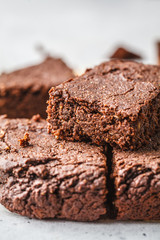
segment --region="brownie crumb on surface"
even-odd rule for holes
[[[23,139],[20,139],[18,140],[21,147],[25,147],[29,145],[30,137],[29,138],[29,134],[27,131],[24,135]]]
[[[5,135],[5,131],[1,130],[0,131],[0,139],[3,139]]]
[[[139,148],[143,145],[148,143],[151,137],[158,129],[160,122],[160,67],[158,66],[146,65],[139,63],[128,61],[113,60],[108,62],[105,62],[87,71],[82,75],[66,82],[50,90],[47,112],[49,125],[47,130],[59,139],[64,139],[74,141],[91,141],[99,145],[111,144],[113,147],[117,146],[123,149],[134,149]]]
[[[32,118],[32,120],[36,122],[40,122],[41,118],[40,114],[36,114],[38,115],[33,115]]]
[[[110,57],[110,59],[118,59],[131,60],[138,59],[142,59],[142,58],[141,56],[130,51],[125,48],[121,47],[119,47]]]
[[[4,140],[0,139],[0,145],[4,144],[10,146],[10,151],[6,152],[4,149],[1,153],[0,168],[0,203],[4,205],[7,209],[18,214],[32,218],[59,218],[80,221],[93,221],[98,219],[106,214],[106,202],[107,198],[106,177],[107,173],[106,158],[103,152],[103,148],[88,144],[76,142],[76,143],[61,141],[57,140],[47,133],[47,123],[42,119],[38,122],[26,119],[0,119],[0,127],[5,133]],[[21,147],[17,140],[21,136],[26,136],[22,140],[22,145],[24,139],[28,139],[28,133],[30,138],[30,147]]]
[[[0,114],[6,114],[10,118],[24,117],[31,118],[35,114],[40,114],[42,118],[46,118],[46,102],[48,98],[48,92],[50,88],[59,84],[66,80],[71,78],[74,76],[73,72],[62,60],[57,58],[47,57],[42,63],[32,66],[28,67],[9,73],[4,73],[0,75]]]

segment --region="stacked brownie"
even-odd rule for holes
[[[90,141],[99,145],[104,145],[109,144],[113,147],[111,152],[107,151],[108,160],[109,174],[108,197],[110,206],[112,206],[115,213],[114,217],[120,220],[132,219],[137,220],[160,219],[160,144],[158,132],[160,121],[160,67],[148,65],[127,61],[114,60],[102,64],[92,69],[87,70],[85,74],[72,80],[70,80],[50,90],[50,98],[47,112],[48,112],[49,131],[58,139],[63,139],[75,141]]]
[[[87,70],[85,74],[79,77],[69,80],[50,90],[50,98],[48,104],[48,114],[49,130],[57,138],[74,141],[79,140],[91,141],[97,144],[105,145],[107,142],[113,146],[118,146],[122,149],[136,149],[149,142],[150,138],[156,131],[159,125],[160,117],[160,93],[159,89],[160,83],[160,67],[141,64],[134,62],[114,60],[109,62],[104,63],[92,69]]]
[[[41,119],[38,114],[31,119],[8,119],[1,116],[0,123],[0,144],[1,148],[0,175],[0,202],[11,211],[30,217],[41,218],[63,218],[71,220],[88,221],[93,221],[105,216],[123,220],[129,219],[136,220],[160,219],[160,142],[159,138],[160,110],[160,67],[142,64],[129,61],[112,60],[88,70],[81,76],[69,80],[51,89],[47,108],[48,118],[48,134],[46,121]]]

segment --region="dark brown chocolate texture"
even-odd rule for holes
[[[136,60],[141,59],[143,58],[139,55],[128,50],[124,48],[121,47],[117,49],[110,57],[110,59],[118,59],[131,60],[138,59]]]
[[[45,61],[40,64],[22,69],[8,74],[4,74],[0,75],[0,114],[7,114],[9,118],[24,117],[30,118],[35,114],[40,114],[44,119],[46,116],[46,102],[48,98],[48,92],[50,88],[57,85],[70,78],[74,76],[72,70],[60,59],[48,57]]]
[[[157,64],[160,65],[160,41],[158,42],[157,43]]]
[[[38,121],[23,119],[0,119],[0,127],[2,135],[0,139],[1,158],[0,163],[0,202],[9,210],[16,213],[33,218],[60,218],[72,220],[87,221],[91,221],[96,220],[106,213],[106,196],[107,192],[106,185],[106,177],[107,173],[106,158],[102,152],[102,148],[83,143],[75,143],[55,140],[52,135],[47,134],[46,123],[43,119]],[[19,145],[18,139],[22,138],[27,131],[30,138],[30,144],[24,148]]]
[[[160,134],[154,137],[154,138],[150,144],[152,145],[157,144],[157,146],[150,146],[142,148],[135,152],[128,151],[124,152],[117,150],[113,150],[113,177],[115,185],[115,199],[114,204],[116,208],[117,212],[117,219],[122,220],[156,220],[160,219]]]
[[[147,143],[152,135],[156,132],[160,122],[160,68],[159,66],[146,65],[139,63],[127,61],[114,60],[106,62],[90,70],[86,71],[86,73],[54,88],[50,89],[50,97],[48,103],[48,114],[49,130],[55,136],[60,139],[65,139],[73,141],[91,141],[97,144],[104,144],[109,143],[113,146],[118,146],[123,149],[136,149]]]

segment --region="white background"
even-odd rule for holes
[[[79,70],[83,70],[87,67],[94,65],[103,61],[112,53],[116,46],[120,44],[126,45],[144,56],[144,62],[156,64],[156,58],[155,41],[160,38],[160,0],[99,0],[56,0],[0,0],[0,71],[12,70],[41,60],[41,56],[36,50],[36,46],[42,45],[48,52],[54,55],[61,56],[74,68]]]
[[[42,45],[49,54],[63,57],[69,65],[80,72],[87,68],[107,59],[116,46],[123,44],[143,55],[146,63],[156,64],[156,52],[155,43],[160,37],[160,0],[140,0],[134,1],[128,0],[82,0],[78,1],[74,0],[67,1],[68,0],[0,0],[0,71],[9,71],[41,61],[42,57],[37,50],[37,46]],[[160,223],[126,222],[114,222],[110,221],[94,223],[75,223],[63,221],[44,221],[32,220],[10,213],[2,207],[0,207],[0,240],[24,239],[29,240],[36,239],[40,240],[44,239],[65,240],[80,239],[84,240],[119,239],[123,240],[130,239],[160,239]]]

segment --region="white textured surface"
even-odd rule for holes
[[[11,239],[20,240],[54,240],[101,240],[105,239],[118,240],[131,240],[135,239],[140,240],[140,239],[149,240],[160,240],[160,223],[148,223],[138,222],[134,223],[130,222],[123,222],[105,221],[101,221],[94,223],[84,223],[61,221],[52,221],[36,220],[30,219],[13,214],[9,212],[2,207],[0,207],[1,214],[0,219],[0,239],[3,240],[13,240]]]
[[[0,71],[10,70],[36,62],[40,61],[41,57],[36,50],[36,45],[42,45],[49,52],[56,55],[61,56],[73,67],[81,71],[106,59],[116,46],[120,44],[125,44],[141,53],[145,58],[145,62],[150,63],[156,63],[156,56],[155,41],[160,38],[160,0],[137,0],[133,1],[129,0],[79,0],[81,1],[72,0],[0,0]],[[10,213],[0,206],[0,240],[23,240],[42,239],[67,240],[97,240],[106,239],[121,240],[144,239],[148,240],[152,239],[156,240],[160,240],[160,223],[124,222],[109,221],[94,223],[78,223],[62,221],[44,221],[32,220]]]

